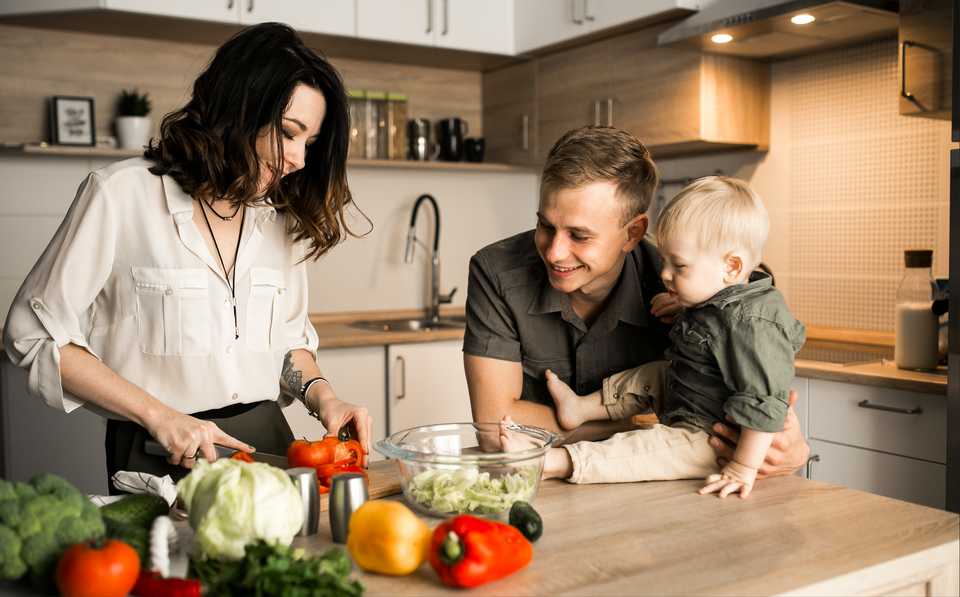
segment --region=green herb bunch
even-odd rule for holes
[[[148,93],[140,94],[136,88],[132,90],[123,90],[120,95],[118,102],[118,116],[145,116],[149,114],[152,107]]]
[[[276,596],[291,597],[359,597],[363,592],[363,585],[358,581],[350,578],[351,566],[349,558],[342,549],[334,547],[317,556],[309,555],[300,550],[260,541],[246,546],[244,558],[235,562],[213,559],[195,559],[191,561],[192,575],[200,579],[207,595],[218,596],[245,595],[260,597]]]

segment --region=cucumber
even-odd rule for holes
[[[513,503],[509,512],[509,523],[520,531],[529,541],[534,542],[542,536],[543,528],[543,523],[541,518],[532,505],[524,501],[517,501]]]
[[[131,545],[139,554],[142,562],[149,562],[149,540],[150,532],[154,518],[169,513],[169,508],[165,500],[156,495],[144,494],[135,494],[105,506],[100,509],[109,538],[119,539]]]

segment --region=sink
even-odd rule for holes
[[[350,324],[351,327],[362,329],[387,332],[418,331],[427,331],[443,329],[461,329],[465,327],[465,318],[455,316],[442,318],[437,321],[422,318],[382,320],[359,320]]]

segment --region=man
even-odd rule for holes
[[[536,229],[499,241],[479,251],[470,261],[464,363],[475,421],[498,421],[507,415],[517,422],[560,431],[544,374],[549,368],[579,394],[594,392],[610,374],[663,358],[670,321],[681,306],[667,293],[659,277],[660,263],[655,247],[644,239],[648,224],[647,211],[658,183],[657,169],[643,143],[625,131],[606,127],[585,127],[568,132],[551,148],[542,175]],[[784,430],[776,434],[759,476],[791,473],[805,463],[809,450],[792,407],[797,397],[792,391]],[[567,441],[601,439],[633,427],[628,421],[589,422],[565,437]],[[719,423],[711,440],[721,467],[730,459],[739,433]]]

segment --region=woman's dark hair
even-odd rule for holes
[[[265,23],[242,30],[221,46],[194,84],[191,100],[182,108],[163,117],[159,139],[153,140],[143,155],[155,163],[150,170],[155,175],[169,175],[189,194],[196,197],[227,198],[237,204],[255,205],[267,197],[279,212],[289,214],[288,233],[297,241],[310,239],[310,249],[305,258],[317,259],[344,238],[344,232],[355,236],[345,221],[344,210],[353,200],[345,177],[349,135],[349,115],[343,82],[334,67],[317,53],[305,46],[295,31],[285,24]],[[266,126],[272,130],[276,144],[274,172],[282,172],[282,116],[298,83],[320,90],[326,102],[326,111],[317,139],[306,148],[305,167],[284,177],[274,176],[267,190],[258,192],[260,166],[256,150],[257,137]]]

